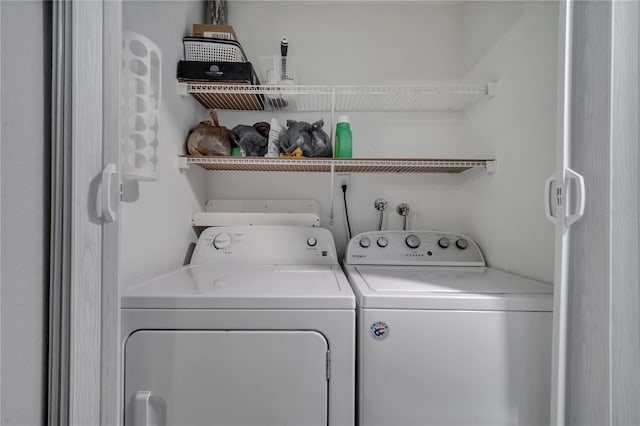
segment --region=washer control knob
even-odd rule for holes
[[[406,245],[410,248],[415,249],[419,247],[421,243],[420,239],[417,235],[413,234],[411,234],[406,237],[405,241]]]
[[[456,241],[456,245],[459,249],[463,250],[467,248],[468,246],[468,242],[466,239],[462,238],[461,238]]]
[[[317,245],[317,239],[314,237],[309,237],[306,242],[309,247],[313,247]]]
[[[388,241],[386,237],[379,237],[377,240],[377,244],[378,246],[383,248],[387,246],[388,245]]]
[[[450,241],[448,238],[444,237],[443,237],[438,240],[438,246],[441,248],[445,249],[449,247],[450,245]]]
[[[221,249],[226,248],[230,246],[232,241],[230,235],[229,235],[225,233],[222,233],[215,236],[213,242],[213,246],[217,249]]]
[[[367,248],[370,246],[371,242],[369,238],[367,237],[362,237],[359,241],[359,245],[363,248]]]

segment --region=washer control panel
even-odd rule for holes
[[[315,227],[255,225],[256,226],[239,226],[211,227],[204,230],[198,240],[190,263],[194,265],[205,264],[246,264],[263,265],[267,264],[282,265],[334,265],[338,264],[334,240],[332,235],[327,229]]]
[[[447,232],[431,231],[374,231],[360,234],[351,239],[348,245],[345,258],[345,264],[396,265],[454,266],[485,266],[484,258],[477,244],[469,238],[461,234]]]

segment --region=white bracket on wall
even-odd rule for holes
[[[185,157],[178,157],[176,161],[177,167],[181,173],[183,173],[190,168],[190,166],[187,158]]]
[[[498,82],[493,82],[495,83],[488,83],[487,86],[487,95],[492,97],[497,95],[498,94],[499,84]]]
[[[178,80],[177,85],[177,92],[179,96],[189,96],[188,89],[188,84],[183,82],[179,82]]]
[[[207,201],[204,212],[194,213],[192,220],[193,226],[217,226],[240,225],[290,225],[316,227],[320,226],[320,204],[315,200],[240,200],[216,199]]]
[[[487,161],[486,162],[485,169],[487,173],[495,173],[496,169],[496,160],[489,160]]]

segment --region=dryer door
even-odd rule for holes
[[[311,331],[281,331],[141,330],[132,334],[125,344],[125,426],[170,425],[242,426],[327,425],[328,397],[328,343],[321,334]]]

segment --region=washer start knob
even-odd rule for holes
[[[317,239],[314,237],[309,237],[306,242],[309,247],[313,247],[317,245]]]
[[[420,239],[417,235],[413,234],[411,234],[406,237],[405,241],[406,245],[410,248],[415,249],[419,247],[421,243]]]

